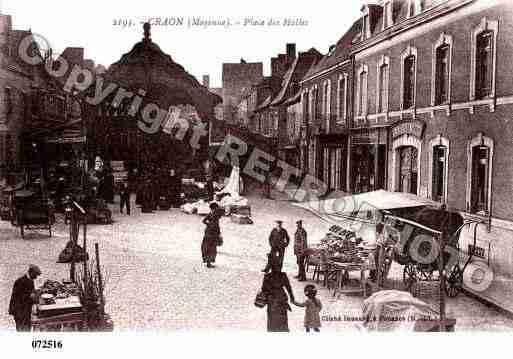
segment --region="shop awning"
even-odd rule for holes
[[[322,200],[299,203],[295,203],[294,205],[310,211],[322,218],[328,219],[328,217],[339,216],[343,217],[348,216],[356,212],[360,209],[365,211],[372,210],[388,210],[426,206],[431,206],[438,207],[441,203],[412,194],[400,192],[392,192],[384,190],[378,190],[370,192]]]

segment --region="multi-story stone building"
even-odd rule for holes
[[[513,125],[510,120],[513,109],[513,63],[509,60],[513,54],[513,3],[506,1],[464,0],[433,1],[409,0],[383,0],[380,5],[367,5],[362,8],[361,27],[361,39],[351,48],[354,59],[354,121],[352,126],[350,159],[352,176],[351,187],[356,193],[380,188],[417,194],[446,204],[448,208],[459,211],[467,218],[481,219],[489,224],[478,228],[478,253],[492,268],[496,279],[488,290],[479,294],[511,310],[511,302],[506,296],[504,286],[510,285],[513,269],[511,242],[513,238],[513,161],[512,152]],[[461,238],[463,252],[467,251],[467,232]]]
[[[32,89],[42,83],[42,73],[41,68],[37,68],[23,61],[19,54],[19,47],[24,38],[32,36],[31,31],[16,30],[12,28],[12,19],[10,15],[0,15],[0,164],[1,168],[0,178],[6,171],[11,171],[20,166],[21,155],[22,151],[21,136],[25,121],[29,116]]]
[[[300,166],[302,171],[323,180],[329,190],[335,190],[346,191],[348,186],[347,156],[348,150],[348,131],[352,116],[352,98],[351,86],[353,75],[353,65],[350,53],[352,43],[359,32],[359,22],[355,22],[335,45],[331,46],[327,54],[311,68],[301,81],[301,89],[303,117],[300,148],[301,156]]]
[[[305,52],[300,52],[295,60],[285,74],[279,92],[271,101],[270,106],[276,110],[278,114],[277,134],[278,140],[278,157],[296,168],[300,168],[300,140],[301,128],[303,117],[303,111],[301,101],[301,95],[300,82],[307,72],[323,57],[316,49],[312,48]]]
[[[272,139],[277,143],[278,135],[279,131],[278,127],[280,114],[279,108],[271,103],[275,100],[283,86],[283,82],[286,74],[296,61],[296,48],[295,44],[286,44],[286,54],[279,54],[278,56],[271,58],[271,76],[261,83],[259,87],[267,96],[256,107],[252,121],[257,132]],[[277,156],[277,153],[272,154]]]

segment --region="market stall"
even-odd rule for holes
[[[36,290],[37,302],[33,307],[32,316],[32,330],[37,331],[104,331],[113,329],[113,324],[109,316],[104,310],[105,302],[102,269],[100,262],[99,246],[96,242],[94,247],[95,251],[94,260],[90,261],[87,249],[87,213],[78,203],[72,202],[72,212],[70,224],[70,240],[59,257],[57,262],[70,264],[70,278],[61,281],[51,280],[46,280],[43,286]],[[82,227],[82,248],[78,244],[80,233],[80,227]],[[83,264],[77,268],[78,263]]]
[[[333,225],[329,229],[324,238],[322,238],[319,244],[312,246],[308,249],[309,257],[309,263],[314,263],[314,270],[313,279],[318,281],[322,275],[324,285],[333,289],[333,296],[351,293],[361,293],[365,296],[370,289],[367,286],[367,279],[371,271],[375,269],[373,252],[376,246],[365,242],[354,232],[350,230],[346,230],[339,226]],[[356,279],[351,277],[351,273],[357,273]]]
[[[381,257],[376,258],[377,240],[376,225],[384,220],[386,214],[401,215],[405,217],[414,217],[419,211],[428,206],[438,207],[440,203],[411,194],[379,190],[377,191],[342,197],[294,204],[294,205],[310,211],[316,215],[330,226],[325,236],[317,246],[311,248],[309,261],[315,263],[314,277],[324,276],[325,285],[335,287],[335,294],[344,292],[345,288],[349,293],[348,283],[355,282],[348,277],[350,271],[359,272],[360,276],[356,289],[364,294],[368,293],[367,284],[372,284],[375,289],[379,289],[387,275],[392,261],[392,252],[389,247],[394,243],[386,242],[387,246],[382,252]],[[373,281],[368,281],[366,274],[372,277]],[[336,263],[343,263],[342,267]]]

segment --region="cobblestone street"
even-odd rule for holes
[[[112,226],[88,225],[88,244],[90,254],[94,242],[99,243],[102,264],[105,268],[107,309],[113,319],[116,330],[251,330],[266,331],[266,312],[253,306],[254,297],[260,286],[268,246],[267,239],[274,219],[281,218],[289,234],[293,234],[295,220],[302,218],[309,235],[309,242],[314,243],[320,240],[327,228],[316,216],[293,206],[288,202],[251,198],[254,225],[238,225],[225,218],[221,222],[224,244],[220,249],[215,269],[207,269],[201,261],[200,246],[204,228],[199,216],[184,214],[176,209],[142,215],[137,207],[131,217],[119,213],[118,205],[112,206],[115,222]],[[14,324],[7,311],[13,281],[25,272],[28,263],[38,264],[44,272],[36,283],[41,284],[47,279],[63,279],[69,275],[69,265],[55,263],[68,238],[68,230],[60,218],[52,238],[38,233],[30,233],[23,241],[16,229],[6,222],[0,222],[0,249],[2,264],[0,268],[0,328],[13,331]],[[465,295],[461,295],[455,299],[448,300],[448,312],[457,318],[457,330],[501,330],[513,328],[513,320]],[[358,316],[361,312],[362,297],[341,295],[337,300],[326,289],[318,288],[324,307],[322,316]],[[297,273],[291,244],[287,251],[284,270],[288,272],[296,297],[303,299],[303,284],[291,278]],[[294,306],[288,320],[291,331],[303,331],[303,310]],[[354,322],[334,322],[324,321],[322,330],[358,330]],[[392,275],[398,278],[401,268],[396,265],[392,270]]]

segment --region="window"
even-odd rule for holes
[[[339,75],[338,86],[338,105],[337,122],[343,122],[346,120],[347,114],[347,85],[348,83],[347,78],[347,74],[343,74]]]
[[[472,31],[472,40],[470,95],[470,100],[479,100],[494,97],[495,93],[496,51],[496,44],[498,28],[498,21],[490,21],[485,18],[483,18],[479,25]]]
[[[413,17],[415,14],[415,0],[409,0],[408,9],[408,17]]]
[[[358,83],[357,87],[358,97],[357,95],[358,101],[357,115],[361,116],[365,116],[367,113],[367,78],[368,70],[367,65],[362,65],[358,73]]]
[[[370,21],[369,10],[368,6],[366,4],[362,9],[362,40],[365,40],[371,37]]]
[[[452,61],[451,57],[452,47],[452,36],[445,33],[441,33],[440,37],[433,46],[432,59],[431,97],[431,106],[448,104],[451,100],[451,66]]]
[[[450,48],[447,44],[437,48],[436,53],[436,77],[435,81],[436,85],[435,103],[436,105],[443,104],[449,101],[448,95],[449,81],[449,65],[450,67],[449,58]]]
[[[383,31],[392,25],[392,4],[391,0],[387,0],[389,1],[385,1],[383,7]]]
[[[309,117],[310,113],[309,108],[310,104],[309,93],[307,89],[304,93],[303,98],[303,106],[304,122],[303,122],[305,125],[309,123]]]
[[[408,9],[408,17],[412,17],[419,14],[425,10],[426,8],[426,1],[424,0],[409,0]]]
[[[377,104],[376,102],[377,113],[383,113],[388,111],[388,100],[389,78],[389,58],[383,55],[377,65]]]
[[[309,119],[311,124],[315,123],[316,117],[316,89],[314,85],[309,92],[310,102],[310,108],[309,106],[310,114]]]
[[[309,121],[310,119],[310,123],[314,123],[316,119],[316,90],[315,85],[310,91],[310,116]]]
[[[415,65],[415,58],[414,54],[409,56],[404,59],[403,78],[403,108],[406,109],[410,108],[414,106],[415,96],[415,70],[416,72]]]
[[[429,142],[429,148],[431,149],[429,153],[429,163],[431,163],[430,172],[430,183],[428,183],[428,194],[433,200],[444,203],[447,203],[447,185],[449,166],[448,168],[449,148],[449,140],[439,135]]]
[[[467,208],[469,212],[484,215],[489,215],[491,203],[491,189],[492,171],[493,149],[493,140],[484,136],[480,133],[477,137],[471,140],[468,147],[467,188]]]
[[[476,72],[475,76],[476,80],[476,87],[475,91],[477,99],[481,99],[491,95],[493,62],[492,58],[493,54],[493,32],[489,31],[485,31],[477,36],[476,47]]]
[[[329,132],[330,126],[330,119],[331,113],[330,109],[331,105],[331,84],[330,80],[326,80],[323,86],[323,117],[325,121],[325,126],[326,132]]]
[[[9,115],[12,113],[12,95],[11,88],[9,87],[5,87],[5,93],[4,91],[5,100],[6,114]]]
[[[385,111],[386,109],[386,103],[385,105],[387,86],[387,79],[388,65],[384,65],[380,66],[379,77],[379,97],[378,110],[380,113]]]
[[[486,146],[477,146],[472,148],[472,170],[473,174],[472,178],[471,201],[471,213],[487,212],[487,195],[489,163],[489,153],[490,149]]]
[[[446,179],[445,172],[445,163],[447,160],[446,152],[447,154],[447,147],[440,145],[433,147],[433,158],[432,169],[433,173],[432,180],[432,199],[436,201],[445,202],[445,183]]]
[[[368,33],[369,25],[369,17],[368,15],[364,15],[363,17],[362,28],[362,36],[364,40],[368,38],[367,31]]]

